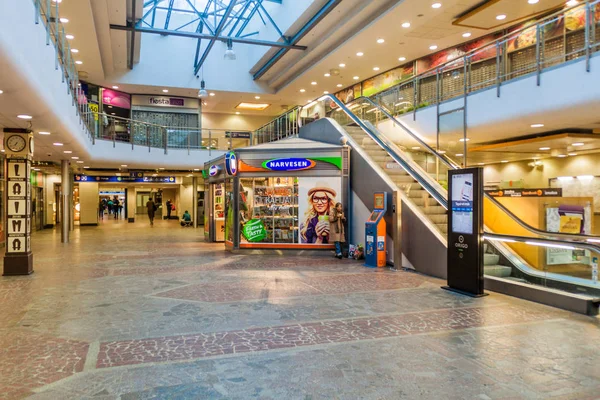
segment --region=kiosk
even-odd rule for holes
[[[388,201],[388,194],[384,192],[379,192],[374,194],[374,209],[366,223],[365,236],[365,266],[370,267],[384,267],[386,264],[386,251],[387,247],[386,238],[386,223],[384,218],[387,211]]]

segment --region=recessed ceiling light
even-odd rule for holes
[[[478,163],[477,165],[478,165],[482,166],[486,164],[482,163]]]
[[[76,161],[76,163],[81,164],[85,162],[80,160],[78,161]]]
[[[447,152],[443,150],[439,150],[438,153],[440,154],[444,154]]]
[[[360,79],[359,76],[354,76],[353,79],[356,80]]]
[[[411,148],[414,150],[418,150],[421,148],[418,146],[416,146]]]
[[[159,170],[164,170],[166,168],[159,168]]]
[[[52,0],[52,2],[56,3],[60,3],[63,1],[61,0]]]
[[[240,112],[237,112],[234,114],[239,115],[240,115]]]
[[[71,52],[74,53],[79,53],[79,50],[74,48],[75,49],[71,49]]]
[[[459,142],[466,142],[470,141],[470,138],[463,138],[459,139]]]
[[[62,17],[64,18],[60,18],[59,21],[62,23],[68,23],[69,21],[69,19]]]
[[[536,124],[532,124],[531,127],[532,128],[537,128],[544,127],[544,124],[539,124],[540,123]]]
[[[69,150],[65,150],[64,153],[66,154],[70,154],[73,152]]]
[[[3,90],[0,90],[0,94],[3,94],[4,93]]]
[[[210,95],[208,96],[212,96],[210,97],[217,95],[213,92],[212,92],[208,94]]]
[[[578,143],[573,143],[572,146],[577,147],[586,145],[582,142],[576,142]]]
[[[463,153],[459,153],[455,154],[457,157],[462,157],[463,155]]]
[[[268,103],[257,103],[241,102],[235,107],[236,109],[262,111],[269,107],[271,105]]]
[[[362,52],[358,52],[355,54],[359,57],[363,56],[365,54]]]
[[[126,164],[122,165],[120,166],[122,167],[127,167],[129,165],[124,165]]]
[[[465,38],[466,38],[470,37],[472,34],[470,32],[466,32],[461,35]]]
[[[163,89],[162,91],[163,93],[167,93],[170,91],[167,89]]]
[[[405,22],[400,25],[404,28],[408,28],[412,25],[408,22]]]
[[[71,40],[75,38],[74,35],[70,34],[68,34],[64,36],[66,37],[64,38]]]
[[[502,160],[501,163],[508,163],[508,160]]]
[[[83,63],[84,62],[77,60],[79,61],[75,61],[76,64],[78,65],[82,65]]]
[[[37,132],[41,135],[49,135],[52,133],[44,131],[39,131],[41,132]]]
[[[316,81],[312,81],[311,84],[312,85],[317,85],[317,82]]]
[[[342,87],[344,85],[340,84],[335,85],[338,87]]]
[[[91,167],[87,166],[82,167],[85,169],[89,169]]]
[[[22,115],[18,115],[17,118],[22,119],[29,120],[33,118],[33,117],[29,115],[21,114]]]
[[[540,1],[538,0],[528,0],[528,3],[531,4],[536,4]]]
[[[374,67],[373,69],[374,71],[378,71],[381,69],[378,67]]]
[[[439,47],[436,45],[432,45],[428,48],[431,50],[435,50]]]
[[[326,77],[330,77],[331,76],[330,73],[325,73],[324,76]]]
[[[304,89],[300,89],[300,92],[303,93],[307,90]]]
[[[502,14],[501,14],[497,16],[496,17],[497,20],[502,20],[506,19],[506,15]]]
[[[76,156],[74,156],[70,158],[73,158],[71,159],[77,160],[80,158]]]
[[[323,94],[329,94],[329,91],[324,91]]]
[[[111,115],[116,115],[116,113],[115,112],[111,112]]]
[[[431,7],[435,9],[437,9],[441,7],[443,5],[440,3],[433,3]]]
[[[113,89],[119,89],[119,86],[112,86]]]
[[[385,42],[386,41],[382,38],[378,38],[380,39],[377,39],[377,43],[381,44]]]
[[[561,154],[556,157],[560,158],[564,158],[568,156],[564,154],[563,154]]]
[[[255,99],[259,100],[260,98],[260,96],[255,96]]]
[[[571,0],[567,1],[566,5],[569,7],[571,7],[579,4],[580,3],[576,0]]]
[[[111,105],[106,106],[110,109],[111,109],[114,107]]]
[[[576,153],[568,153],[569,156],[575,156],[578,154]]]
[[[543,151],[547,151],[551,149],[550,147],[540,147],[539,150]]]
[[[38,168],[33,168],[34,171],[39,171],[42,169]]]
[[[397,60],[401,61],[401,62],[406,60],[406,57],[399,57],[399,59]]]
[[[339,65],[340,68],[344,68],[346,65],[347,64],[341,63]]]
[[[55,142],[57,143],[53,143],[54,146],[63,146],[63,143]]]

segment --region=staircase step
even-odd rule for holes
[[[439,205],[433,205],[435,206],[431,206],[423,207],[423,211],[424,211],[426,215],[446,215],[446,209],[443,207]]]
[[[433,198],[426,198],[428,199],[420,198],[414,198],[412,200],[414,204],[422,208],[423,208],[427,205],[428,206],[436,206],[440,204]]]
[[[447,215],[443,214],[426,214],[429,220],[430,219],[432,223],[438,224],[447,224]]]
[[[485,253],[484,256],[484,266],[489,266],[498,265],[500,257],[498,254],[493,254]]]
[[[447,234],[448,230],[448,228],[447,224],[436,224],[437,228],[444,234]]]
[[[491,265],[489,266],[484,266],[484,275],[487,275],[497,277],[510,277],[512,270],[510,267],[501,265]]]

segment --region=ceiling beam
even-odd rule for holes
[[[136,33],[134,29],[131,33],[130,54],[130,56],[128,62],[128,67],[131,71],[133,68],[135,53],[135,37]],[[132,0],[132,25],[135,26],[137,25],[136,16],[136,0]]]
[[[214,37],[209,41],[208,45],[197,64],[195,66],[194,75],[197,75],[199,70],[206,59],[224,27],[226,26],[227,21],[237,2],[237,0],[231,0],[226,10],[218,24],[216,28],[214,33]]]

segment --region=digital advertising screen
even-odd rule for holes
[[[452,218],[452,231],[455,233],[466,234],[473,235],[473,209],[474,205],[473,192],[473,185],[474,177],[472,173],[452,175],[452,191],[451,196]]]

